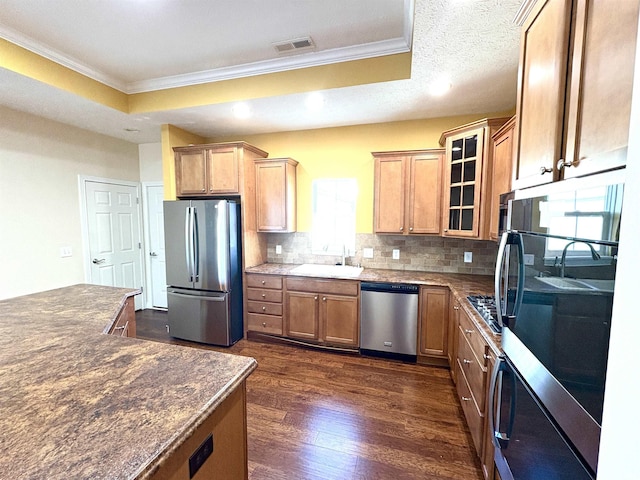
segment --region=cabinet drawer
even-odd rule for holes
[[[282,304],[274,303],[263,302],[253,301],[247,301],[248,312],[253,313],[257,313],[269,315],[282,315]]]
[[[255,274],[246,275],[247,287],[258,287],[270,289],[282,289],[282,277],[278,276]]]
[[[489,347],[476,326],[465,311],[461,308],[459,316],[460,334],[466,338],[473,351],[482,367],[486,367],[487,362],[486,355],[488,352]]]
[[[277,335],[283,335],[283,325],[282,316],[266,315],[251,313],[247,313],[248,322],[247,329],[251,331],[267,333]]]
[[[474,353],[471,346],[463,334],[459,333],[458,356],[458,360],[467,380],[467,381],[480,410],[484,412],[485,396],[485,390],[487,379],[487,369],[480,364],[478,359]]]
[[[459,360],[456,362],[457,376],[457,382],[456,386],[459,398],[478,456],[480,456],[482,449],[482,444],[484,416],[479,409],[474,397],[471,391],[466,377]]]
[[[247,288],[247,299],[249,300],[266,302],[277,303],[282,303],[282,290],[271,290],[265,289]]]
[[[287,290],[315,293],[335,294],[349,296],[357,296],[359,291],[359,282],[355,281],[331,279],[320,279],[305,277],[286,277],[286,286]]]

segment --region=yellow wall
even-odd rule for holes
[[[201,137],[174,126],[165,124],[161,129],[162,157],[164,185],[164,198],[167,200],[176,200],[175,177],[175,167],[173,147],[194,144],[202,144],[207,142]]]
[[[242,138],[207,138],[208,143],[243,140],[268,152],[270,158],[291,157],[299,162],[297,169],[297,185],[298,231],[305,232],[311,231],[311,187],[313,179],[325,177],[351,177],[357,179],[359,189],[357,207],[357,233],[373,233],[373,193],[374,165],[371,152],[382,151],[440,148],[439,139],[443,131],[487,117],[497,117],[512,116],[513,111],[488,114],[463,116],[322,129],[242,136]],[[165,184],[174,181],[165,177]]]

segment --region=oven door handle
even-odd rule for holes
[[[502,396],[502,382],[504,378],[503,372],[507,371],[508,367],[505,357],[500,356],[497,360],[492,373],[489,390],[490,394],[488,407],[489,421],[489,427],[493,433],[492,438],[495,448],[500,449],[506,449],[510,440],[515,419],[516,396],[515,395],[515,377],[510,375],[512,383],[509,410],[509,421],[505,432],[499,431]],[[498,393],[498,404],[494,401]]]

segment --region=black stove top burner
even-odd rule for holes
[[[497,311],[494,296],[482,295],[473,295],[467,297],[472,305],[484,320],[492,331],[496,333],[501,333],[501,329],[497,317]]]

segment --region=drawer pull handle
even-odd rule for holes
[[[463,358],[463,363],[466,365],[470,365],[472,363],[471,360],[469,360],[465,358],[464,360]]]
[[[126,325],[122,325],[124,326],[119,326],[114,328],[114,331],[124,331],[124,330],[126,327]]]
[[[469,397],[462,396],[461,399],[466,402],[470,401],[472,399]]]
[[[452,308],[455,310],[459,310],[461,308],[457,305],[456,305]]]
[[[474,330],[469,329],[465,329],[465,333],[468,335],[472,335],[470,334],[474,333]]]

